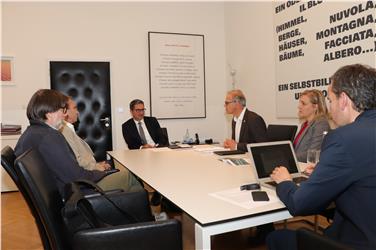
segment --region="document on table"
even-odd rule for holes
[[[175,145],[171,145],[168,147],[162,147],[148,148],[144,150],[151,150],[156,152],[165,151],[170,151],[178,149],[191,149],[192,147],[191,145],[185,144],[173,144]]]
[[[223,162],[227,163],[233,166],[243,166],[250,165],[249,160],[246,158],[220,158],[219,160]]]
[[[193,148],[195,151],[207,153],[213,153],[215,151],[227,150],[224,147],[211,145],[195,145],[197,146],[193,146]]]
[[[171,151],[172,150],[167,147],[161,147],[159,148],[155,148],[141,149],[144,150],[149,150],[157,152]]]
[[[234,188],[209,194],[209,195],[214,197],[231,203],[238,206],[242,207],[246,209],[252,209],[258,207],[260,207],[274,203],[279,203],[281,202],[277,196],[276,195],[274,191],[268,189],[264,189],[261,191],[266,191],[268,194],[270,200],[268,201],[259,201],[255,202],[252,197],[251,190],[246,190],[240,191],[240,190],[239,186],[238,188]]]

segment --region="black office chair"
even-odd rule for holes
[[[302,228],[297,230],[297,249],[300,250],[315,250],[319,249],[332,250],[349,250],[353,249],[341,243],[327,237],[306,229]]]
[[[167,129],[166,127],[162,127],[161,129],[161,133],[164,138],[160,141],[164,142],[162,146],[167,146],[171,145],[169,143],[169,138],[168,134]]]
[[[1,164],[16,185],[18,189],[21,193],[28,204],[32,204],[31,199],[21,184],[14,167],[14,163],[16,158],[14,151],[10,146],[5,146],[1,151]],[[33,205],[29,206],[29,208],[35,220],[42,243],[45,250],[47,250],[51,249],[48,239],[47,235],[37,214],[35,207]]]
[[[293,142],[297,130],[297,126],[295,125],[280,125],[270,124],[267,128],[267,135],[268,141],[280,141],[289,140],[292,142]]]
[[[1,151],[1,164],[6,171],[15,183],[17,186],[18,182],[18,178],[15,172],[14,167],[14,162],[16,158],[16,157],[13,150],[10,146],[5,146]]]
[[[115,203],[125,204],[128,213],[131,213],[142,222],[130,224],[120,224],[126,220],[118,216],[113,216],[119,212],[113,207],[110,209],[103,204],[108,204],[103,196],[92,196],[87,199],[90,203],[96,216],[111,224],[100,228],[92,228],[83,230],[76,232],[73,236],[69,234],[62,217],[61,212],[64,204],[55,182],[50,171],[39,154],[36,150],[30,149],[16,159],[15,168],[21,184],[26,191],[30,198],[30,202],[29,206],[34,206],[42,224],[47,234],[51,248],[55,250],[66,249],[78,249],[82,250],[89,249],[115,249],[139,249],[143,250],[150,249],[182,249],[181,228],[180,222],[174,220],[170,220],[159,222],[152,221],[152,217],[146,193],[145,191],[129,193],[119,192],[108,193],[113,201],[119,201]]]

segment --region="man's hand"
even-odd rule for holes
[[[96,165],[98,170],[103,171],[105,171],[111,169],[111,165],[110,165],[104,161],[100,162],[99,161]]]
[[[145,144],[141,146],[141,149],[152,148],[153,148],[153,146],[149,144]]]
[[[292,179],[292,178],[285,166],[280,166],[275,168],[270,176],[278,185],[281,182],[289,180],[290,182]]]
[[[316,166],[316,164],[311,164],[307,166],[303,172],[305,174],[308,176],[310,176],[314,170]]]
[[[226,139],[223,144],[224,146],[224,148],[228,148],[232,150],[235,150],[237,146],[237,144],[235,140],[230,139]]]

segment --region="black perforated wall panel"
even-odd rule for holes
[[[98,162],[106,159],[106,150],[112,150],[111,112],[110,85],[110,66],[109,62],[72,62],[50,61],[50,70],[51,88],[58,90],[67,95],[71,96],[77,104],[80,113],[79,122],[77,129],[77,134],[89,144],[95,155]]]

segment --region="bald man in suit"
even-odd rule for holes
[[[247,144],[252,143],[267,142],[266,125],[262,117],[256,113],[248,110],[246,107],[246,99],[241,90],[230,90],[226,96],[224,106],[227,114],[233,114],[232,127],[232,138],[224,140],[224,147],[233,150],[237,149],[246,152],[247,150]],[[264,243],[267,234],[275,229],[273,223],[269,223],[257,227],[257,234],[249,239],[252,245],[257,245]]]
[[[247,150],[246,144],[250,143],[254,143],[263,142],[267,141],[266,129],[266,125],[262,117],[256,113],[251,111],[246,108],[246,99],[244,95],[241,90],[232,90],[227,93],[224,106],[227,114],[233,114],[232,127],[232,138],[224,140],[224,147],[229,148],[233,150],[236,149],[246,152]]]

